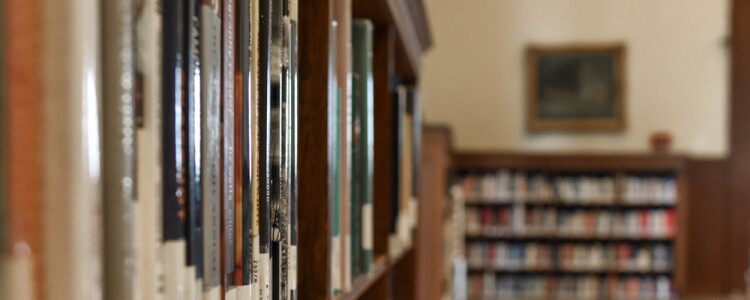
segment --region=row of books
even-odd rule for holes
[[[675,234],[676,222],[674,209],[632,209],[624,211],[614,211],[606,209],[566,209],[516,206],[512,207],[484,206],[480,207],[466,207],[466,233],[470,236],[484,235],[491,236],[524,235],[530,236],[539,235],[572,236],[603,237],[641,237],[668,238]]]
[[[460,184],[463,188],[465,198],[470,201],[508,202],[521,201],[533,202],[558,200],[563,202],[580,203],[614,203],[618,201],[625,203],[674,203],[677,199],[677,189],[674,177],[668,176],[642,176],[630,175],[619,181],[614,175],[563,175],[531,174],[519,171],[502,170],[494,173],[478,174],[468,174],[462,177]]]
[[[471,274],[468,280],[468,289],[469,299],[495,299],[518,298],[545,299],[553,298],[562,299],[672,299],[676,296],[670,277],[664,276],[653,277],[649,276],[521,276],[515,276],[499,275],[488,272],[486,273]]]
[[[15,1],[11,11],[3,11],[3,34],[3,48],[12,59],[2,66],[2,133],[3,185],[0,203],[3,258],[8,257],[11,289],[0,291],[0,298],[15,299],[288,299],[297,299],[297,223],[298,57],[297,52],[298,0],[112,0],[74,0],[61,2]]]
[[[470,267],[476,269],[487,269],[499,271],[527,271],[600,272],[669,272],[673,266],[674,252],[671,246],[664,244],[610,243],[598,243],[590,244],[568,243],[557,244],[545,243],[516,243],[494,242],[471,242],[466,245]]]
[[[42,298],[49,293],[60,299],[198,299],[297,299],[298,133],[298,0],[106,0],[79,0],[41,5],[35,1],[13,1],[13,11],[0,10],[6,18],[0,21],[0,38],[0,122],[0,250],[0,299]],[[327,115],[331,169],[319,171],[328,178],[331,209],[331,294],[349,290],[353,279],[370,274],[373,261],[374,232],[373,199],[374,147],[373,24],[366,19],[351,20],[351,1],[339,1],[329,30],[331,83]],[[396,157],[392,175],[394,187],[392,201],[391,256],[411,245],[417,217],[416,191],[421,123],[418,90],[392,78],[395,121],[382,128],[396,139],[388,154]]]
[[[336,295],[350,291],[355,280],[371,273],[374,261],[374,201],[375,197],[374,178],[375,102],[373,72],[374,25],[368,20],[351,18],[351,1],[340,1],[334,9],[334,21],[331,25],[331,73],[335,76],[329,97],[329,129],[331,162],[329,176],[332,223],[331,229],[331,294]],[[394,118],[392,126],[388,127],[394,138],[392,153],[395,163],[390,175],[393,180],[393,194],[389,195],[393,215],[390,221],[389,255],[393,257],[412,245],[412,233],[416,225],[416,185],[420,150],[421,112],[418,94],[416,87],[397,84],[398,80],[393,81]]]

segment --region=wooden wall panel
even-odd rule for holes
[[[732,5],[732,19],[731,29],[732,35],[731,64],[730,134],[729,180],[731,189],[728,231],[729,237],[730,235],[727,254],[730,262],[726,273],[728,282],[732,291],[742,291],[744,287],[744,273],[748,265],[748,239],[750,222],[750,132],[750,91],[750,1],[742,0],[733,0]]]
[[[689,191],[688,200],[688,241],[687,280],[686,289],[687,295],[714,295],[727,293],[729,286],[725,279],[728,257],[725,253],[727,248],[728,242],[725,229],[729,222],[725,216],[727,212],[727,165],[725,160],[697,160],[691,159],[688,164],[688,187]]]
[[[422,136],[422,144],[420,174],[418,191],[420,196],[419,215],[415,249],[416,255],[416,278],[417,290],[416,299],[441,299],[443,287],[442,277],[444,268],[443,263],[443,246],[444,242],[443,229],[444,217],[448,200],[448,184],[450,168],[451,143],[449,130],[444,127],[424,126]]]

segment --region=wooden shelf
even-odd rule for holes
[[[675,238],[672,236],[592,236],[565,235],[556,235],[552,234],[548,235],[512,235],[500,234],[496,235],[486,234],[475,234],[477,235],[466,234],[465,238],[473,240],[498,240],[521,241],[550,241],[573,242],[646,242],[670,242]]]
[[[656,276],[661,275],[672,275],[674,271],[671,269],[658,270],[654,269],[650,270],[631,270],[615,268],[591,269],[561,269],[557,268],[537,269],[524,269],[520,268],[516,269],[502,268],[489,267],[469,266],[468,271],[473,273],[482,272],[491,272],[503,274],[534,275],[576,275],[607,274],[630,275]]]
[[[382,256],[375,260],[370,274],[361,276],[353,281],[352,286],[352,290],[346,293],[337,296],[333,299],[340,300],[351,300],[358,299],[368,291],[379,280],[397,265],[401,262],[404,257],[411,251],[413,251],[413,248],[407,248],[394,258],[389,258]]]
[[[353,3],[353,17],[372,19],[377,27],[393,27],[398,37],[395,44],[395,61],[398,73],[409,81],[415,81],[421,66],[421,55],[432,46],[432,36],[427,21],[426,13],[421,1],[389,0],[357,0]]]
[[[374,285],[374,283],[387,273],[387,270],[390,269],[390,265],[386,257],[380,257],[375,261],[373,265],[371,274],[361,276],[353,281],[352,286],[352,290],[346,293],[337,296],[335,299],[342,300],[348,300],[359,299],[368,289]]]
[[[558,200],[532,201],[494,201],[484,199],[486,200],[469,200],[465,202],[465,206],[511,206],[517,204],[521,204],[527,206],[551,206],[565,208],[599,208],[622,209],[637,209],[641,208],[648,209],[671,208],[675,207],[677,203],[659,202],[627,203],[622,201],[608,202],[565,202]]]
[[[486,170],[509,169],[543,170],[555,172],[574,172],[578,173],[593,172],[611,172],[616,171],[635,172],[673,172],[685,169],[686,163],[685,157],[678,155],[660,155],[648,154],[644,155],[628,154],[614,154],[610,155],[600,154],[534,154],[479,152],[460,152],[453,155],[453,169],[458,170]]]

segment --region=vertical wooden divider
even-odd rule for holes
[[[687,280],[689,249],[688,233],[689,227],[688,216],[690,199],[688,191],[689,177],[689,173],[684,162],[677,171],[675,175],[677,178],[678,197],[676,210],[677,216],[676,251],[675,266],[677,271],[675,274],[674,282],[676,289],[680,295],[686,295],[688,287]]]
[[[395,69],[395,34],[392,28],[376,26],[374,36],[373,68],[374,94],[374,171],[373,179],[374,183],[374,253],[375,259],[384,255],[388,256],[388,239],[390,234],[391,202],[394,196],[394,161],[393,148],[395,144],[395,138],[393,134],[394,118],[394,102],[391,87],[391,79]]]
[[[312,300],[329,299],[331,294],[330,269],[330,219],[329,185],[327,171],[331,162],[329,158],[329,136],[328,123],[330,82],[330,46],[330,28],[333,16],[332,0],[299,1],[299,135],[298,139],[299,155],[298,176],[299,186],[299,246],[298,259],[299,299]]]

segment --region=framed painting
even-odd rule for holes
[[[565,131],[585,132],[604,131],[622,131],[625,127],[624,111],[625,105],[625,49],[622,44],[607,45],[543,46],[532,46],[528,48],[526,60],[527,90],[527,127],[532,132]]]

